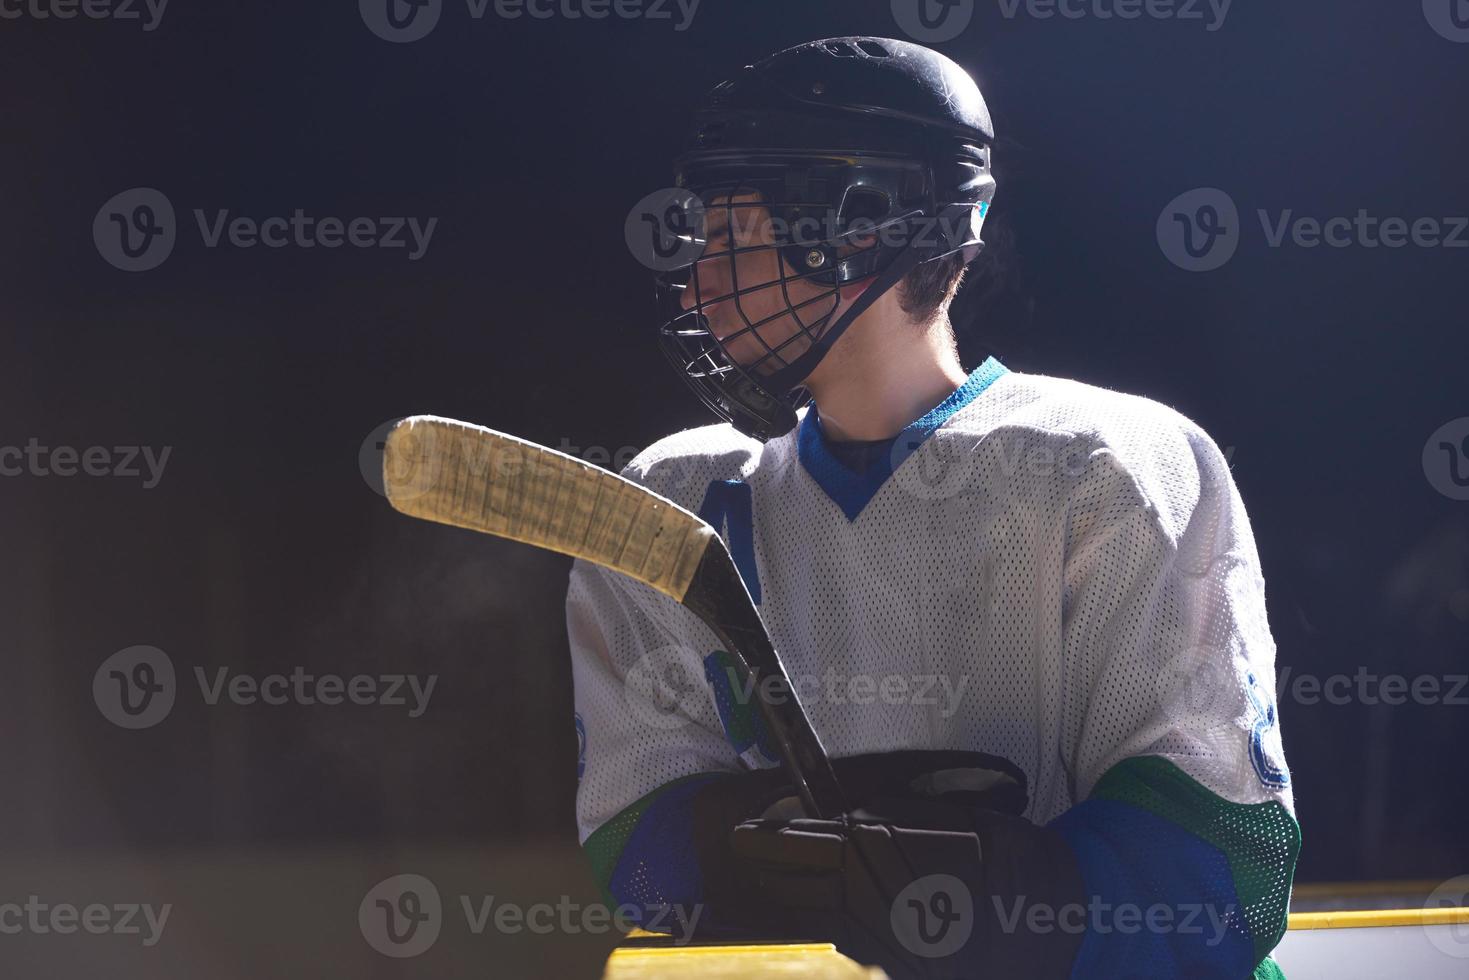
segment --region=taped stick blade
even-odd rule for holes
[[[384,487],[392,507],[407,515],[506,538],[589,561],[628,575],[681,602],[715,531],[696,515],[644,487],[571,456],[507,434],[465,422],[433,416],[415,416],[402,420],[388,433],[384,456]]]

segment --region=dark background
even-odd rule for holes
[[[440,889],[542,900],[594,894],[575,847],[575,742],[562,610],[567,561],[394,515],[359,474],[359,450],[380,422],[419,411],[471,419],[550,445],[616,457],[707,418],[655,350],[649,278],[624,245],[623,220],[642,195],[670,184],[669,164],[698,95],[755,56],[814,37],[861,33],[900,37],[887,2],[704,0],[687,32],[668,21],[473,18],[451,0],[435,33],[413,44],[389,44],[367,31],[353,3],[173,2],[156,31],[110,20],[1,20],[0,445],[173,447],[162,481],[25,475],[0,479],[0,612],[5,670],[0,689],[0,902],[38,892],[54,901],[173,901],[175,941],[141,953],[117,937],[0,937],[0,957],[49,975],[95,963],[162,976],[594,975],[609,939],[455,937],[416,961],[371,954],[354,928],[357,903],[370,884],[392,874],[438,867]],[[967,32],[939,48],[973,71],[996,117],[999,192],[987,233],[993,245],[955,310],[967,367],[992,350],[1010,367],[1148,394],[1198,420],[1226,448],[1255,526],[1282,669],[1315,674],[1469,674],[1469,505],[1435,491],[1420,459],[1430,434],[1469,411],[1465,301],[1469,249],[1267,248],[1255,211],[1441,218],[1469,214],[1469,48],[1436,35],[1415,3],[1313,3],[1238,4],[1220,31],[1182,20],[1008,19],[984,1]],[[1305,841],[1297,881],[1448,877],[1469,870],[1464,824],[1469,705],[1302,705],[1282,696],[1281,717]],[[204,248],[192,209],[251,215],[439,217],[427,255],[413,263],[401,249]],[[431,708],[205,705],[191,672],[288,673],[298,665],[313,673],[437,673]],[[1245,230],[1237,256],[1218,272],[1188,273],[1167,262],[1154,233],[1165,204],[1193,187],[1222,187],[1238,202]],[[92,674],[111,653],[139,643],[164,649],[180,673],[179,702],[161,725],[131,732],[108,723],[91,699]],[[130,275],[102,261],[90,230],[102,203],[133,186],[163,190],[179,213],[179,243],[162,267]]]

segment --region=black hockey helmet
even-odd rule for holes
[[[981,249],[980,229],[996,187],[990,171],[991,120],[981,93],[967,73],[948,57],[914,43],[875,37],[844,37],[811,42],[770,55],[712,89],[697,112],[692,139],[675,163],[681,236],[694,245],[689,262],[658,276],[664,351],[706,405],[741,431],[762,441],[790,432],[809,393],[799,386],[851,322],[915,266],[960,252],[969,263]],[[710,249],[706,231],[710,217],[733,229],[752,209],[768,210],[771,244],[737,247],[732,233],[723,249]],[[776,250],[779,280],[740,284],[733,267],[738,254]],[[753,320],[740,300],[755,291],[778,288],[784,310]],[[722,339],[714,334],[705,311],[717,303],[730,303],[744,327]],[[757,329],[771,320],[794,318],[794,334],[771,345]],[[727,262],[729,288],[714,295],[701,283],[716,260]],[[841,285],[873,280],[840,318],[835,318]],[[738,364],[728,346],[742,336],[753,336],[763,354]],[[820,287],[818,295],[793,303],[788,287],[803,280]]]

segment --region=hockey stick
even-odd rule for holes
[[[408,515],[514,540],[589,561],[640,581],[684,605],[709,627],[732,656],[753,691],[772,690],[772,697],[757,696],[758,705],[809,815],[838,819],[848,808],[829,759],[796,694],[731,557],[715,530],[694,514],[638,484],[552,449],[483,427],[435,416],[414,416],[401,421],[388,433],[384,458],[384,486],[392,507]]]

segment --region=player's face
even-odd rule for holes
[[[729,356],[742,365],[755,365],[760,374],[771,372],[784,365],[773,357],[760,362],[774,348],[786,363],[798,357],[812,344],[801,328],[813,325],[832,310],[837,301],[830,286],[794,277],[790,269],[784,268],[778,250],[768,247],[777,243],[769,209],[758,205],[758,196],[753,193],[713,198],[705,203],[708,245],[696,265],[699,297],[711,331],[724,344]],[[696,298],[692,283],[682,296],[685,309],[692,308]]]

